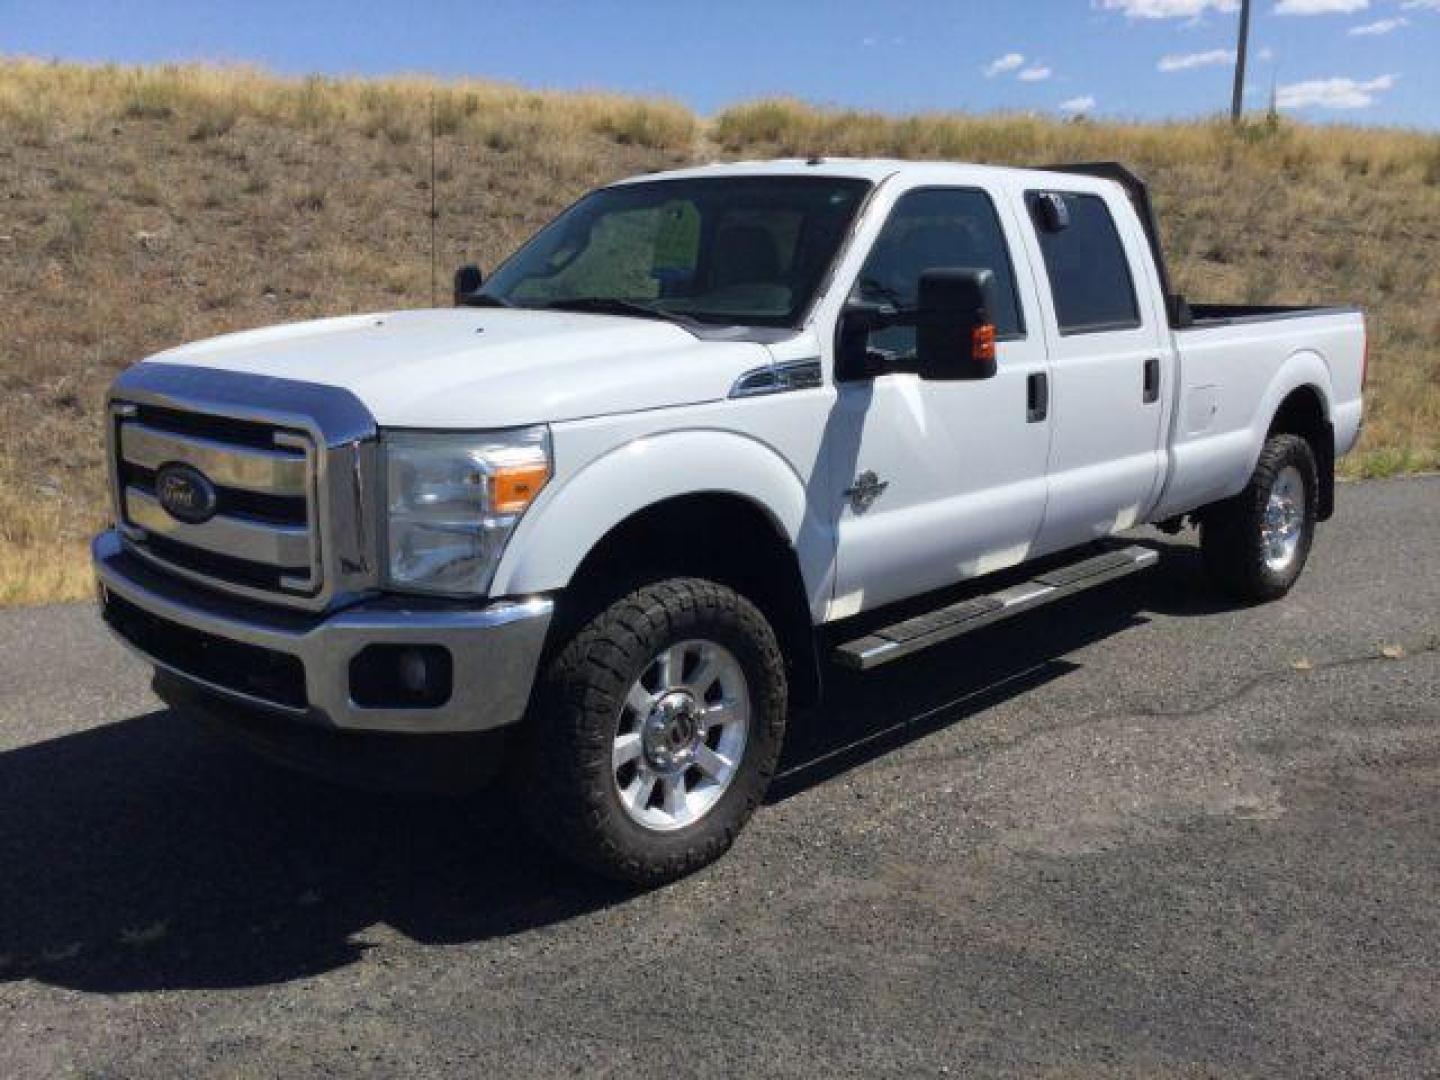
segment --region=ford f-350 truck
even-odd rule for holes
[[[519,808],[560,851],[599,871],[645,885],[676,878],[720,856],[757,806],[775,769],[790,709],[819,701],[828,664],[866,671],[1154,562],[1155,550],[1112,537],[1141,524],[1199,525],[1203,563],[1217,586],[1246,601],[1272,600],[1290,589],[1333,502],[1334,462],[1360,433],[1367,339],[1358,310],[1191,305],[1171,290],[1145,185],[1115,163],[1022,170],[947,164],[812,159],[708,166],[634,178],[585,195],[484,280],[474,266],[456,272],[455,308],[359,315],[242,332],[169,350],[127,369],[112,386],[107,419],[115,523],[93,542],[103,617],[155,667],[158,693],[178,709],[283,736],[355,745],[372,736],[417,745],[470,734],[455,745],[506,768]]]

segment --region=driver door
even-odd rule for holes
[[[829,618],[841,618],[1022,562],[1029,554],[1044,516],[1051,431],[1046,408],[1035,408],[1037,388],[1046,402],[1047,355],[1034,288],[1017,280],[1009,251],[1018,249],[1017,222],[1001,210],[1008,202],[981,186],[912,187],[897,198],[854,283],[852,296],[904,308],[916,304],[920,274],[931,268],[985,268],[995,277],[998,374],[978,381],[932,381],[908,372],[837,382],[836,422],[843,434],[831,444],[851,451],[831,458],[832,484],[844,492],[837,522],[836,587]],[[871,332],[869,349],[889,357],[914,356],[915,328],[897,326]]]

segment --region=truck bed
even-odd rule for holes
[[[1303,305],[1192,304],[1187,305],[1189,318],[1175,328],[1179,331],[1258,322],[1336,314],[1358,313],[1358,308],[1347,306]]]
[[[1365,345],[1363,317],[1357,308],[1204,304],[1191,306],[1189,319],[1173,331],[1178,367],[1170,437],[1170,473],[1156,518],[1171,516],[1233,496],[1250,476],[1272,419],[1289,389],[1307,385],[1323,388],[1337,457],[1353,445],[1360,427]]]

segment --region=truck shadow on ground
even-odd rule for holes
[[[1146,544],[1162,551],[1162,563],[1152,571],[1116,581],[1058,602],[1055,606],[998,624],[863,675],[832,666],[826,671],[825,704],[791,719],[784,756],[767,801],[774,804],[925,736],[1077,670],[1077,665],[1061,657],[1079,648],[1146,622],[1145,612],[1174,616],[1201,616],[1231,610],[1237,605],[1205,587],[1197,548],[1147,537]]]
[[[504,798],[494,793],[462,801],[367,794],[321,783],[266,763],[169,711],[158,711],[0,754],[0,981],[25,977],[76,989],[108,992],[265,985],[334,970],[357,960],[386,925],[414,940],[437,943],[486,940],[556,923],[624,901],[632,894],[572,870],[551,857],[520,828]],[[1064,617],[999,626],[864,679],[836,671],[823,706],[796,718],[772,801],[792,797],[841,772],[1074,670],[1078,665],[1059,658],[1090,642],[1144,622],[1143,610],[1198,615],[1215,608],[1195,587],[1191,549],[1174,546],[1159,570],[1065,602]]]

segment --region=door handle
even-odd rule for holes
[[[1160,391],[1160,361],[1158,357],[1150,357],[1145,360],[1144,364],[1143,387],[1143,403],[1153,403],[1159,401]]]
[[[1048,375],[1043,372],[1036,372],[1029,375],[1027,381],[1027,423],[1035,423],[1043,421],[1048,417]]]

